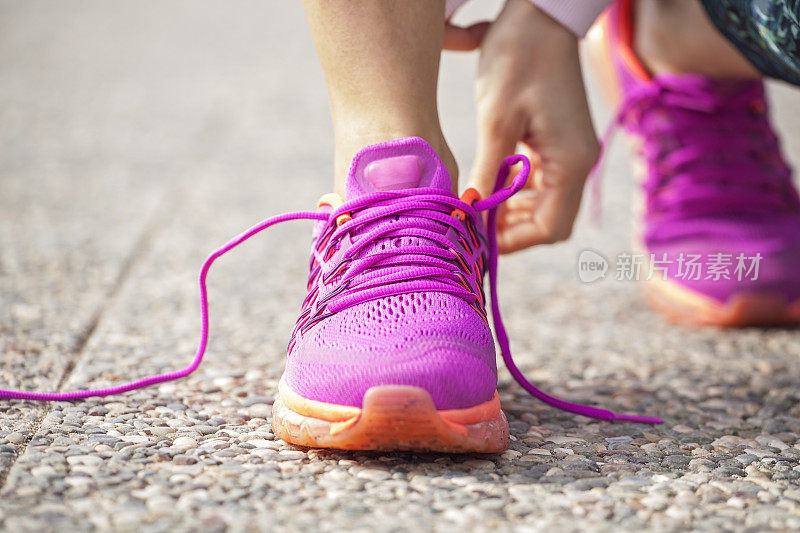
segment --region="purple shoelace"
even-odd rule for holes
[[[233,239],[212,253],[203,263],[199,277],[201,317],[201,332],[199,344],[192,362],[184,368],[173,372],[156,375],[114,387],[58,393],[46,393],[9,390],[0,390],[0,398],[41,401],[71,401],[91,397],[114,395],[186,377],[199,367],[206,350],[209,332],[209,318],[206,279],[209,269],[217,259],[250,238],[272,226],[292,220],[328,221],[345,213],[358,210],[377,202],[379,206],[370,216],[346,224],[367,224],[372,218],[376,219],[401,211],[425,210],[430,217],[431,204],[435,203],[461,210],[469,217],[478,217],[482,211],[487,211],[488,255],[488,268],[491,296],[491,306],[495,331],[504,362],[514,379],[530,394],[543,402],[562,410],[597,419],[629,421],[654,424],[663,422],[659,417],[618,414],[608,410],[565,401],[545,393],[529,382],[516,365],[511,356],[508,337],[501,317],[497,287],[498,259],[496,236],[496,208],[524,187],[530,172],[530,164],[527,158],[517,155],[505,159],[498,173],[494,193],[486,198],[469,204],[453,197],[434,193],[423,188],[410,194],[389,192],[371,194],[354,201],[343,204],[332,213],[304,212],[287,213],[266,219]],[[403,263],[403,268],[371,275],[368,269],[378,261],[385,261],[389,256],[369,256],[364,259],[356,259],[357,245],[350,249],[354,258],[347,276],[352,280],[359,278],[348,290],[346,282],[341,285],[346,288],[328,303],[332,312],[373,299],[395,294],[420,291],[444,291],[472,302],[476,295],[459,284],[453,273],[453,264],[437,256],[443,250],[431,244],[428,257],[415,265]],[[432,228],[415,230],[425,232],[425,238],[436,244],[448,245],[439,232]],[[522,169],[515,177],[510,187],[504,187],[512,166],[518,163],[522,163]],[[380,235],[373,235],[367,229],[362,236],[366,244]],[[432,224],[443,223],[448,225],[453,222],[437,216]],[[408,253],[399,248],[397,254]],[[335,231],[346,231],[343,227]]]

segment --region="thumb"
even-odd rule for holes
[[[504,159],[514,153],[520,135],[514,133],[512,128],[502,128],[491,126],[484,121],[483,125],[479,126],[479,138],[476,156],[471,175],[470,186],[476,189],[484,198],[493,192],[498,170]]]

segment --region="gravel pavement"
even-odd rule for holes
[[[800,530],[800,336],[797,330],[743,330],[687,329],[668,325],[646,308],[635,282],[580,283],[575,273],[578,253],[588,247],[611,257],[629,249],[632,180],[626,143],[619,141],[606,161],[602,226],[582,213],[575,236],[568,243],[534,249],[503,259],[500,290],[513,350],[522,370],[548,392],[614,409],[663,415],[663,426],[598,422],[559,412],[530,398],[502,371],[499,393],[511,426],[511,448],[500,456],[356,453],[299,449],[275,439],[269,425],[272,398],[305,282],[310,226],[296,222],[269,232],[219,262],[210,275],[212,334],[206,362],[186,380],[120,396],[72,403],[0,402],[0,528],[10,531],[422,530],[711,530]],[[45,391],[104,386],[186,365],[194,351],[199,333],[196,274],[207,253],[252,223],[280,211],[310,209],[329,186],[332,141],[325,89],[299,2],[160,2],[147,4],[102,0],[69,3],[1,0],[0,9],[0,382],[3,386]],[[442,110],[445,129],[465,170],[476,151],[471,83],[476,61],[471,55],[447,55],[442,68]],[[786,87],[773,87],[774,115],[796,165],[800,151],[800,103]],[[610,116],[592,90],[593,106],[600,127]]]

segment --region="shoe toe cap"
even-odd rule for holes
[[[447,295],[433,295],[428,304],[414,312],[397,312],[398,302],[371,302],[344,311],[327,319],[301,337],[288,357],[285,378],[290,388],[305,398],[328,403],[361,407],[363,396],[369,388],[384,385],[407,385],[421,387],[429,393],[438,409],[457,409],[471,407],[491,399],[496,389],[497,379],[494,345],[488,325],[463,300]],[[375,312],[382,304],[384,309],[382,313]]]

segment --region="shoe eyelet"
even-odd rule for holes
[[[750,102],[749,107],[751,112],[756,115],[763,115],[766,110],[766,103],[761,99],[755,99]]]

